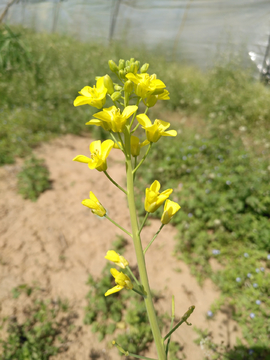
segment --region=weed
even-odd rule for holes
[[[22,169],[18,174],[18,189],[19,193],[24,197],[22,198],[33,200],[31,201],[36,201],[41,193],[50,188],[49,173],[48,169],[45,165],[44,160],[38,159],[32,156],[30,159],[26,160]]]
[[[20,321],[17,317],[10,317],[3,320],[5,328],[7,332],[7,336],[6,340],[0,340],[2,348],[0,355],[0,360],[12,360],[16,359],[25,360],[48,360],[52,356],[67,349],[65,344],[67,335],[70,331],[74,316],[70,313],[67,313],[69,309],[66,302],[59,300],[55,301],[38,299],[38,289],[33,289],[26,285],[21,285],[13,290],[13,297],[18,298],[23,291],[29,299],[26,298],[21,301],[29,303],[23,307]]]

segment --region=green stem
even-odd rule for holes
[[[193,306],[189,307],[188,311],[184,314],[180,322],[163,338],[164,342],[176,329],[177,331],[177,329],[183,322],[187,322],[187,320],[194,310],[195,308],[194,304]],[[189,323],[188,325],[190,325]]]
[[[107,215],[104,215],[106,218],[119,228],[132,238],[133,237],[131,233],[126,230],[113,220],[106,214]]]
[[[127,196],[130,215],[132,229],[133,239],[137,260],[141,283],[146,294],[144,298],[145,304],[147,311],[151,329],[153,334],[154,339],[157,350],[159,360],[166,360],[166,356],[160,331],[158,324],[157,318],[154,307],[148,280],[145,261],[140,237],[138,229],[138,225],[136,212],[134,190],[133,177],[131,156],[130,139],[130,131],[131,125],[125,130],[125,143],[127,155],[126,162],[127,184]]]
[[[139,126],[140,125],[139,122],[131,132],[131,134],[134,133]]]
[[[172,313],[171,317],[170,332],[173,328],[173,324],[175,317],[175,305],[174,296],[172,296]],[[169,347],[171,338],[171,335],[170,335],[167,342],[166,347],[165,353],[166,351],[166,356],[168,356]]]
[[[153,242],[156,238],[162,229],[164,225],[163,223],[160,227],[160,228],[154,236],[153,238],[144,250],[144,256],[145,254],[148,249],[152,244]]]
[[[108,171],[104,171],[104,173],[111,182],[122,191],[127,195],[127,194],[126,190],[125,190],[112,179],[107,172]]]
[[[139,287],[141,286],[141,285],[131,270],[129,266],[126,266],[126,267],[129,272],[131,276]]]
[[[140,162],[133,171],[133,174],[135,174],[138,169],[142,164],[146,158],[151,148],[152,144],[153,143],[150,143],[148,148],[144,156]]]
[[[144,226],[147,219],[150,213],[148,212],[147,211],[143,221],[139,230],[139,234],[140,234],[143,228],[143,226]]]
[[[135,119],[136,113],[137,115],[137,109],[136,111],[133,115],[133,117],[130,124],[130,130],[132,126]],[[136,106],[138,106],[141,100],[141,98],[138,98],[137,101]]]
[[[145,295],[144,294],[133,287],[133,289],[132,290],[138,294],[145,298]]]
[[[121,144],[117,141],[112,131],[110,131],[110,134],[113,140],[118,146],[120,149],[121,150],[124,152],[124,151]]]
[[[117,135],[118,134],[119,139],[122,146],[123,151],[126,157],[126,153],[124,144],[120,133],[118,131]]]

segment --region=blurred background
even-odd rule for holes
[[[97,110],[88,106],[73,107],[73,101],[81,88],[95,84],[95,77],[108,74],[116,81],[108,66],[108,60],[133,59],[150,64],[149,70],[165,83],[170,94],[170,101],[159,101],[148,113],[150,118],[168,121],[179,134],[174,140],[164,138],[151,149],[148,166],[141,168],[137,178],[137,189],[142,192],[157,178],[164,188],[174,188],[173,200],[179,202],[181,209],[168,227],[161,232],[159,241],[148,260],[149,271],[161,324],[165,334],[169,321],[171,294],[175,295],[179,318],[192,303],[197,307],[190,321],[194,326],[182,328],[173,340],[169,359],[270,360],[269,344],[270,338],[270,101],[270,1],[192,0],[142,1],[138,0],[60,1],[0,0],[0,303],[0,360],[95,359],[117,359],[120,355],[109,348],[108,342],[113,336],[127,350],[156,357],[142,302],[124,292],[106,300],[103,295],[112,282],[107,265],[101,261],[109,247],[127,255],[134,264],[132,243],[105,222],[101,222],[80,204],[91,188],[110,210],[110,215],[129,228],[125,199],[117,196],[100,174],[70,160],[80,153],[88,155],[89,139],[106,139],[107,134],[100,129],[84,125]],[[109,172],[120,184],[124,176],[123,161],[115,149],[109,159]],[[145,238],[153,235],[159,226],[161,210],[146,228]],[[144,209],[138,195],[139,217],[143,216]]]

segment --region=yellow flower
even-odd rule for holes
[[[174,130],[164,131],[171,125],[169,124],[171,123],[156,119],[154,123],[155,124],[152,124],[150,119],[144,114],[142,114],[137,116],[137,120],[142,126],[145,130],[147,139],[151,142],[157,142],[160,138],[162,136],[176,136],[177,132]]]
[[[146,211],[151,213],[155,212],[170,195],[172,193],[173,189],[168,189],[159,194],[160,184],[156,179],[151,185],[150,188],[146,188],[145,205],[145,209]]]
[[[123,111],[121,115],[120,109],[119,109],[114,106],[113,106],[109,108],[104,108],[103,111],[97,113],[93,115],[96,118],[100,120],[91,119],[86,125],[94,125],[101,126],[106,130],[111,130],[114,132],[123,132],[125,124],[126,124],[128,118],[137,111],[138,107],[134,105],[132,106],[127,106]]]
[[[175,202],[171,201],[172,200],[167,199],[164,206],[164,210],[161,219],[162,224],[164,224],[164,225],[169,223],[176,212],[178,212],[181,207],[180,206],[180,205]]]
[[[170,99],[169,94],[169,92],[165,89],[161,94],[157,95],[152,95],[152,94],[148,96],[147,97],[144,101],[144,104],[148,107],[153,107],[159,99],[160,100],[168,100]]]
[[[122,256],[118,254],[113,250],[109,250],[104,258],[111,261],[122,268],[124,268],[129,265],[128,261]]]
[[[96,169],[99,171],[106,171],[107,167],[107,164],[106,159],[108,156],[114,144],[113,140],[108,139],[110,140],[105,140],[102,144],[100,140],[99,140],[92,142],[90,145],[91,158],[88,157],[83,155],[79,155],[74,158],[73,161],[79,161],[77,162],[87,163],[89,168],[92,169]]]
[[[136,95],[142,98],[144,98],[152,94],[154,95],[159,94],[163,92],[163,90],[166,86],[162,81],[156,78],[156,74],[150,75],[146,73],[133,75],[133,73],[129,73],[125,76],[134,83],[135,83],[135,91]]]
[[[118,271],[117,269],[111,268],[110,272],[115,279],[116,286],[108,290],[105,294],[105,296],[107,296],[119,291],[123,289],[124,288],[129,289],[133,289],[133,285],[129,277],[123,273]]]
[[[146,140],[141,143],[140,142],[139,138],[135,136],[131,135],[131,153],[133,157],[139,156],[141,148],[149,144],[149,142],[150,141]]]
[[[94,194],[90,191],[89,197],[91,198],[87,199],[86,199],[82,201],[82,204],[85,206],[90,208],[92,212],[100,217],[104,217],[106,215],[106,211],[105,209],[98,200]]]
[[[90,86],[86,86],[78,93],[82,96],[78,96],[74,101],[74,106],[78,106],[88,104],[99,109],[101,109],[104,105],[106,101],[106,96],[107,90],[104,85],[104,81],[102,76],[97,81],[95,87],[94,85],[92,89]]]

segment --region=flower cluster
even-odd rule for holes
[[[152,107],[160,100],[169,100],[169,94],[165,84],[154,74],[147,74],[149,64],[145,64],[140,67],[140,62],[133,59],[126,61],[120,59],[118,65],[110,59],[109,66],[121,83],[114,83],[109,75],[97,77],[95,86],[86,86],[79,92],[79,96],[74,100],[74,106],[89,105],[100,110],[85,124],[103,128],[111,138],[102,142],[98,140],[90,143],[90,156],[78,155],[72,160],[79,162],[86,163],[91,170],[95,169],[105,174],[109,180],[128,196],[130,189],[125,190],[112,179],[107,172],[107,159],[112,149],[120,149],[126,157],[126,168],[129,168],[129,180],[128,184],[135,179],[135,173],[145,160],[152,145],[159,141],[162,137],[175,137],[178,133],[174,130],[169,130],[170,123],[159,119],[151,120],[147,115],[148,108]],[[162,227],[169,223],[180,207],[177,203],[168,199],[173,190],[168,189],[160,193],[160,184],[156,179],[145,192],[145,204],[146,218],[149,213],[153,213],[164,203],[164,209],[161,219]],[[107,211],[91,191],[89,198],[82,201],[83,205],[91,209],[92,213],[100,217],[105,217],[133,237],[133,235],[109,218]],[[129,277],[124,273],[112,268],[111,273],[115,280],[116,286],[106,292],[105,296],[118,292],[124,288],[133,290],[133,285]],[[110,249],[104,257],[123,269],[130,271],[127,259]],[[146,107],[143,114],[137,114],[141,101]],[[139,134],[145,133],[142,139],[133,133],[141,127]],[[144,147],[147,147],[141,160],[136,162]]]

